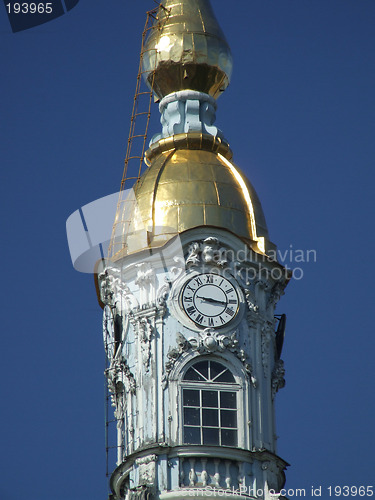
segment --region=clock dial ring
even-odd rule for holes
[[[218,274],[212,273],[204,273],[192,277],[185,285],[181,293],[181,301],[182,307],[186,315],[196,324],[203,327],[219,327],[226,326],[237,315],[239,308],[239,295],[233,283],[226,278]]]

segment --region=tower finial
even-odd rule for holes
[[[162,27],[153,29],[149,38],[146,43],[144,57],[144,65],[147,81],[151,82],[152,72],[155,68],[155,74],[153,89],[160,99],[171,93],[187,89],[203,92],[217,98],[220,94],[229,84],[232,68],[232,60],[230,48],[212,10],[209,0],[165,0],[159,12],[157,23]]]

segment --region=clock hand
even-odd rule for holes
[[[199,296],[196,297],[199,298],[208,302],[221,304],[222,305],[227,305],[227,302],[226,302],[211,298]]]

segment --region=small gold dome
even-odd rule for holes
[[[146,42],[143,60],[143,67],[146,74],[146,80],[151,87],[152,73],[155,69],[153,89],[160,99],[173,92],[189,89],[204,92],[216,98],[228,86],[232,69],[232,59],[229,46],[212,10],[209,0],[166,0],[160,10],[155,26]]]
[[[201,136],[200,143],[192,141],[191,134],[182,134],[158,142],[156,149],[145,154],[152,155],[151,167],[145,172],[134,189],[133,197],[129,200],[132,205],[127,217],[117,214],[117,242],[126,233],[125,237],[122,241],[122,248],[113,248],[118,257],[148,248],[161,246],[178,234],[196,227],[209,226],[228,230],[246,241],[256,252],[265,253],[269,237],[265,219],[259,199],[253,187],[240,170],[218,151],[229,153],[228,149],[215,138],[195,133],[196,139]],[[211,150],[201,148],[204,141],[206,146],[211,143]],[[120,224],[123,219],[128,219],[129,224]],[[171,145],[173,139],[174,147],[168,150]],[[190,139],[191,147],[186,145]]]

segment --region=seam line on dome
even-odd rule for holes
[[[155,226],[155,205],[156,193],[158,188],[159,182],[162,172],[163,172],[168,161],[173,155],[175,151],[176,150],[172,150],[169,155],[167,155],[162,164],[156,177],[155,184],[152,195],[152,205],[151,203],[152,211],[152,217],[153,229]]]

